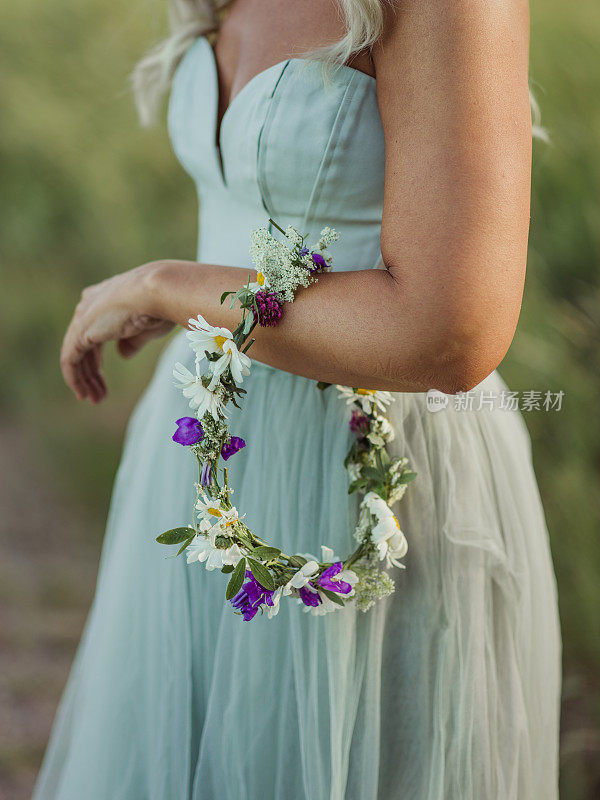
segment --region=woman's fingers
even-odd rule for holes
[[[80,365],[82,374],[88,388],[88,397],[93,403],[97,403],[104,399],[106,395],[106,385],[98,367],[97,345],[84,354],[81,360]]]
[[[62,345],[60,361],[62,373],[66,384],[75,394],[78,400],[84,400],[88,395],[88,387],[81,368],[81,360],[85,351],[78,351],[72,331],[73,323],[71,323]]]
[[[89,352],[85,353],[80,362],[79,367],[83,379],[86,385],[87,391],[87,398],[94,404],[100,401],[101,389],[94,375],[93,368],[90,361]]]
[[[89,352],[89,356],[90,362],[93,368],[94,375],[100,387],[103,398],[107,393],[107,387],[102,368],[103,358],[103,345],[97,344]]]
[[[102,369],[102,364],[104,360],[104,345],[98,344],[94,347],[92,354],[94,361],[94,366],[96,370],[96,374],[101,385],[105,395],[108,394],[108,389],[106,385],[106,381],[104,377],[104,373]]]
[[[149,328],[127,338],[122,338],[117,341],[117,349],[120,355],[124,358],[130,358],[140,351],[147,342],[164,335],[174,326],[171,323],[160,320],[149,322]]]
[[[130,357],[136,353],[150,340],[166,333],[173,327],[173,323],[138,312],[125,301],[127,286],[132,282],[127,273],[84,290],[64,339],[61,351],[61,367],[65,381],[79,400],[87,398],[94,403],[100,402],[108,393],[102,370],[102,350],[104,342],[116,340],[119,353],[124,357]]]
[[[96,346],[92,344],[85,344],[82,340],[82,334],[81,315],[76,313],[68,328],[62,345],[60,362],[64,379],[66,383],[76,395],[77,399],[82,400],[87,398],[95,402],[101,393],[102,389],[96,378],[96,370],[93,362],[89,361],[89,353]]]
[[[72,363],[71,361],[61,361],[61,368],[66,385],[74,392],[78,400],[84,400],[88,395],[88,389],[82,374],[79,364]]]

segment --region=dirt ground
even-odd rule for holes
[[[94,588],[100,543],[99,525],[94,530],[80,511],[69,506],[52,487],[52,476],[41,472],[36,465],[35,450],[25,432],[0,424],[0,709],[0,797],[4,800],[24,800],[30,796],[54,715],[83,626]]]

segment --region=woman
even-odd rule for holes
[[[529,440],[519,413],[505,407],[505,386],[495,371],[514,335],[522,297],[529,218],[531,122],[528,92],[528,11],[524,0],[343,1],[235,0],[221,15],[208,0],[178,0],[174,6],[174,36],[139,66],[136,88],[146,116],[174,69],[168,122],[175,152],[199,187],[200,233],[197,262],[159,261],[122,273],[84,291],[66,336],[61,357],[65,379],[79,399],[99,403],[107,394],[100,361],[104,343],[113,340],[124,357],[200,312],[211,324],[235,327],[238,315],[219,303],[222,292],[242,285],[249,275],[249,232],[271,218],[314,236],[327,224],[341,231],[333,271],[297,297],[277,327],[259,329],[243,409],[232,414],[230,426],[248,445],[231,461],[230,478],[251,527],[293,552],[315,552],[323,541],[348,554],[356,512],[342,462],[349,443],[347,409],[332,390],[318,392],[315,380],[397,392],[389,414],[397,435],[391,452],[407,455],[418,476],[397,511],[410,548],[394,594],[363,615],[351,607],[325,617],[306,616],[290,602],[273,621],[261,616],[246,624],[224,604],[220,579],[178,559],[166,559],[154,536],[189,519],[193,462],[171,439],[174,418],[190,413],[171,380],[173,362],[190,365],[191,354],[181,331],[172,341],[132,421],[116,487],[93,606],[60,709],[35,794],[37,800],[183,798],[351,800],[549,800],[556,797],[560,643],[555,586],[546,530],[531,464]],[[440,413],[428,411],[426,391],[445,393]]]

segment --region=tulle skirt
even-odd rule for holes
[[[423,394],[397,394],[389,415],[397,433],[390,452],[407,456],[418,477],[395,509],[410,545],[405,570],[393,570],[397,591],[365,614],[350,607],[319,618],[306,613],[293,601],[284,602],[278,617],[243,622],[223,599],[227,577],[186,561],[153,540],[160,531],[190,522],[196,459],[172,441],[173,420],[190,412],[170,378],[174,361],[190,362],[190,349],[181,333],[167,348],[155,376],[132,418],[116,483],[95,598],[59,710],[34,796],[35,800],[387,800],[546,800],[556,798],[561,649],[555,584],[545,523],[531,462],[529,437],[518,411],[477,409],[480,392],[499,394],[506,387],[495,372],[474,391],[474,410],[457,409],[451,396],[445,409],[432,414]],[[347,494],[347,478],[342,462],[349,445],[348,410],[333,388],[320,392],[314,382],[254,363],[243,410],[231,413],[231,430],[248,442],[229,462],[235,502],[251,528],[289,551],[318,553],[323,542],[343,556],[352,550],[357,500]]]

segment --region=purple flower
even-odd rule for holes
[[[352,432],[362,437],[366,436],[369,432],[370,428],[370,422],[368,417],[361,411],[357,409],[353,409],[349,425]]]
[[[178,429],[172,437],[173,441],[185,446],[189,446],[197,443],[202,440],[204,433],[201,425],[198,419],[190,417],[184,417],[177,420]]]
[[[249,621],[253,619],[263,603],[270,606],[274,606],[272,599],[274,592],[266,589],[260,584],[249,570],[246,570],[245,575],[247,579],[240,590],[231,601],[234,608],[242,613],[244,621]]]
[[[349,594],[352,590],[352,585],[342,580],[332,580],[333,576],[337,575],[341,572],[343,567],[342,562],[335,562],[334,564],[325,570],[320,576],[318,580],[319,585],[326,589],[341,594]]]
[[[302,257],[306,256],[309,252],[309,251],[308,247],[304,246],[300,249],[299,254],[299,256]]]
[[[201,472],[200,479],[201,486],[208,487],[212,484],[212,466],[211,462],[206,462],[203,467]]]
[[[298,590],[299,592],[300,598],[306,606],[316,607],[322,602],[319,593],[307,587],[302,587]]]
[[[264,327],[276,325],[282,316],[282,304],[277,294],[261,290],[255,294],[256,306],[252,309],[255,321],[258,321],[259,325]]]
[[[315,272],[323,270],[327,268],[327,264],[323,256],[319,253],[313,252],[311,255],[316,268],[310,270],[311,272]]]
[[[245,440],[239,437],[235,436],[231,436],[229,441],[222,446],[221,450],[221,454],[224,460],[226,460],[236,453],[246,445]]]

